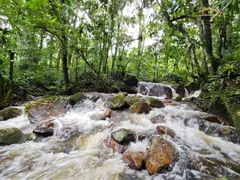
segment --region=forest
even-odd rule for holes
[[[49,103],[54,98],[65,102],[62,97],[69,96],[68,102],[72,107],[85,97],[84,93],[90,92],[107,93],[118,93],[119,98],[131,97],[123,93],[135,94],[140,92],[141,84],[149,88],[151,83],[164,84],[160,86],[166,91],[166,86],[173,87],[180,97],[167,97],[162,101],[167,104],[171,101],[181,102],[185,97],[185,102],[200,109],[205,113],[214,114],[207,120],[213,123],[223,123],[232,127],[231,133],[232,143],[240,144],[240,2],[236,0],[103,0],[0,0],[0,110],[4,110],[11,106],[19,106],[26,102],[35,100],[39,97],[51,99],[43,103]],[[230,165],[232,170],[239,174],[231,176],[227,173],[222,176],[240,177],[240,161],[238,156],[238,161]],[[126,104],[119,106],[119,100],[113,101],[118,103],[110,106],[111,111],[126,108]],[[23,105],[30,121],[36,114],[28,114],[32,109],[32,105]],[[207,176],[200,174],[201,180],[220,175],[211,174]],[[180,88],[185,88],[189,97],[178,92]],[[196,90],[201,90],[199,97],[190,97]],[[104,119],[112,117],[106,112],[99,119]],[[57,105],[59,112],[64,113],[61,105]],[[0,111],[0,121],[5,120]],[[132,104],[125,100],[128,104],[131,112]],[[148,98],[147,102],[151,104],[152,100]],[[39,106],[37,111],[45,109]],[[224,133],[229,132],[229,129],[224,129]],[[238,144],[236,152],[240,153]],[[17,172],[14,177],[20,178]],[[137,96],[130,101],[135,101]],[[105,179],[101,175],[99,179]]]

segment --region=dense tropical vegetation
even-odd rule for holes
[[[75,88],[85,89],[91,87],[101,91],[111,91],[111,87],[118,75],[135,74],[140,80],[147,81],[162,82],[166,80],[186,84],[190,82],[197,82],[204,90],[201,98],[210,104],[220,97],[228,110],[234,112],[234,119],[239,119],[239,107],[234,106],[240,103],[239,91],[240,85],[240,9],[238,0],[198,0],[194,1],[186,0],[172,1],[166,0],[42,0],[0,0],[0,108],[10,106],[14,93],[22,91],[26,94],[40,95],[51,94],[68,94]]]

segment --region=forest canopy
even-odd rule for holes
[[[143,81],[162,82],[165,77],[179,77],[182,83],[199,80],[206,82],[211,77],[221,77],[227,79],[234,78],[239,75],[240,43],[240,37],[239,2],[235,0],[198,0],[194,1],[186,0],[172,1],[166,0],[58,0],[1,0],[0,5],[0,85],[0,101],[6,100],[7,92],[14,84],[22,87],[29,92],[36,92],[39,88],[51,94],[63,92],[70,87],[84,85],[88,86],[91,82],[99,80],[112,84],[113,73],[133,74]]]

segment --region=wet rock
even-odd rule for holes
[[[162,102],[167,103],[172,103],[172,100],[170,99],[164,99],[164,101]]]
[[[220,134],[220,136],[227,136],[231,135],[233,131],[231,127],[224,127],[222,128],[221,128],[219,132]]]
[[[27,138],[26,135],[23,134],[19,129],[15,128],[1,128],[0,131],[0,145],[8,145],[12,144],[21,143],[25,142]]]
[[[31,124],[32,123],[40,122],[44,120],[52,119],[53,117],[57,117],[65,113],[66,111],[67,102],[67,98],[63,97],[48,97],[50,98],[45,98],[34,101],[26,105],[25,110],[26,113]]]
[[[228,120],[231,120],[231,116],[228,111],[226,106],[222,100],[221,98],[216,98],[216,100],[211,102],[210,106],[208,108],[208,113],[210,113],[223,118]],[[232,121],[228,121],[231,123],[229,124],[233,124],[233,122]]]
[[[0,121],[3,121],[13,118],[20,116],[22,114],[22,110],[18,108],[17,108],[10,107],[6,108],[0,111]]]
[[[161,137],[163,136],[155,136],[151,138],[151,143],[149,151],[146,158],[146,168],[150,176],[151,175],[152,175],[161,171],[161,169],[168,167],[168,166],[176,161],[178,156],[178,153],[171,143],[166,140]]]
[[[179,102],[182,101],[182,96],[178,96],[174,98],[174,100]]]
[[[114,151],[112,152],[117,152],[121,154],[122,154],[126,151],[127,147],[123,145],[118,144],[116,141],[110,138],[111,139],[106,139],[103,141],[106,146],[107,147],[112,149]]]
[[[69,97],[69,104],[73,106],[77,103],[82,101],[82,100],[86,99],[86,97],[83,93],[79,92],[78,92],[74,94]]]
[[[189,94],[197,90],[198,88],[198,84],[194,82],[191,82],[189,83],[184,87],[188,90]]]
[[[133,94],[137,94],[138,91],[137,86],[128,86],[128,93]]]
[[[138,78],[137,80],[136,76],[132,75],[126,75],[124,78],[124,83],[128,86],[136,86],[137,88],[138,82]]]
[[[122,145],[126,145],[130,143],[131,141],[134,142],[135,142],[135,134],[132,132],[126,129],[120,129],[116,131],[111,133],[111,137],[118,143]]]
[[[127,103],[130,107],[131,106],[135,103],[140,102],[144,102],[144,100],[141,96],[135,95],[133,96],[126,96],[124,99]]]
[[[147,138],[146,137],[145,135],[144,135],[138,135],[138,140],[141,141]]]
[[[172,137],[173,139],[175,137],[175,133],[173,129],[172,131],[172,129],[165,126],[159,125],[156,127],[156,129],[158,133],[158,134],[163,135],[161,134],[166,134]]]
[[[130,111],[133,113],[143,114],[143,113],[147,114],[149,113],[151,109],[149,105],[147,104],[149,103],[143,102],[136,102],[138,103],[134,103],[130,108]]]
[[[166,96],[166,98],[172,98],[172,91],[170,87],[166,86],[163,87],[164,91],[164,92]]]
[[[110,118],[112,114],[112,109],[109,109],[104,112],[104,116]]]
[[[37,135],[35,133],[31,133],[28,137],[29,140],[36,141],[37,139]]]
[[[207,116],[209,117],[205,118],[206,121],[214,123],[222,124],[226,124],[228,122],[224,122],[224,120],[216,116]]]
[[[167,121],[164,120],[164,116],[162,115],[158,115],[156,116],[155,116],[150,119],[152,123],[164,123]]]
[[[106,120],[106,116],[103,114],[99,114],[98,117],[99,120]]]
[[[127,164],[129,168],[137,170],[141,170],[144,164],[145,160],[145,156],[143,152],[129,152],[125,154],[124,154],[122,159],[124,163],[126,163]]]
[[[172,88],[176,90],[174,91],[178,94],[180,95],[178,96],[184,97],[185,95],[185,89],[183,85],[181,84],[174,84],[176,85],[172,85]]]
[[[54,134],[53,123],[51,122],[47,122],[45,123],[40,125],[36,127],[33,131],[33,133],[34,133],[41,136],[45,137],[52,136]]]
[[[165,107],[162,101],[158,99],[150,97],[149,97],[147,98],[146,99],[148,103],[149,103],[150,107],[156,108],[160,108]]]
[[[127,107],[128,106],[124,98],[127,96],[127,93],[121,92],[119,93],[114,97],[112,99],[110,102],[110,105],[109,105],[111,109],[123,109]]]

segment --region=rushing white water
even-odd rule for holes
[[[79,179],[84,180],[107,179],[111,180],[124,179],[196,179],[214,179],[215,177],[228,176],[240,178],[239,170],[240,164],[240,145],[229,142],[218,136],[210,136],[201,131],[199,123],[201,119],[208,117],[206,113],[198,111],[193,107],[175,102],[177,106],[166,105],[166,107],[159,109],[155,108],[148,114],[133,114],[127,111],[121,112],[116,112],[115,116],[104,121],[90,118],[95,115],[104,113],[107,109],[104,105],[104,101],[113,95],[100,95],[106,97],[95,102],[87,99],[83,102],[60,117],[54,119],[54,136],[46,138],[38,142],[28,141],[22,144],[16,144],[0,147],[0,180],[15,179],[15,180],[26,179]],[[156,133],[156,126],[160,124],[153,124],[150,120],[150,118],[157,115],[163,115],[166,122],[162,124],[174,130],[177,136],[173,139],[165,134],[164,136],[175,145],[180,155],[179,161],[173,167],[172,171],[149,176],[146,170],[139,171],[131,170],[125,165],[121,159],[122,155],[112,151],[104,145],[103,140],[109,137],[112,132],[121,128],[129,129],[138,135],[143,134],[147,136],[147,140],[132,142],[126,151],[144,151],[149,145],[149,138]],[[34,129],[34,125],[30,124],[26,116],[23,115],[16,118],[0,122],[0,127],[16,127],[20,129],[25,133],[29,133]],[[214,123],[208,123],[209,126]],[[224,126],[220,124],[216,126]]]

